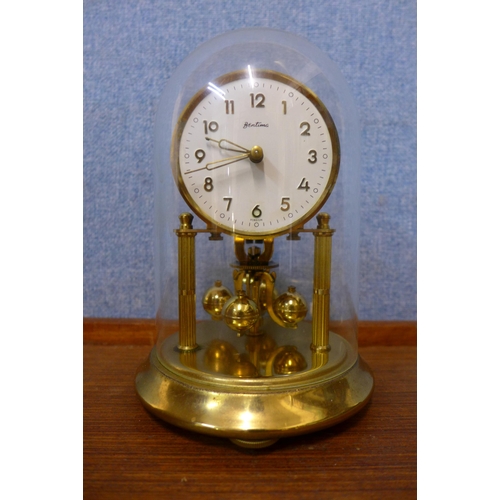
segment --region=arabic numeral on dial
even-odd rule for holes
[[[223,197],[223,200],[228,202],[227,203],[226,211],[229,211],[232,201],[232,197]]]
[[[303,129],[300,135],[306,136],[310,136],[309,129],[310,131],[310,124],[307,122],[305,121],[300,124],[300,129]]]
[[[216,121],[212,121],[208,122],[209,121],[205,120],[203,121],[205,134],[208,134],[209,130],[211,132],[215,132],[218,130],[219,126],[217,122]]]
[[[264,94],[260,93],[255,95],[256,94],[252,93],[250,94],[251,102],[251,107],[263,108],[265,107],[264,102],[265,102],[265,98]]]
[[[308,160],[309,163],[313,164],[317,162],[317,151],[313,150],[311,150],[307,153],[311,156],[310,157]]]
[[[304,178],[303,177],[297,189],[302,189],[306,190],[306,192],[310,189],[308,181]]]
[[[290,208],[290,202],[289,204],[290,197],[282,197],[281,202],[281,210],[284,211],[288,211]]]
[[[255,218],[260,218],[262,214],[262,212],[259,205],[257,205],[253,208],[252,212],[252,216]]]
[[[234,100],[225,100],[225,110],[226,114],[234,114]]]
[[[205,157],[205,153],[204,150],[200,149],[199,149],[195,151],[195,156],[197,159],[199,164]]]
[[[210,177],[206,177],[205,180],[204,187],[205,191],[210,192],[213,190],[213,179]]]

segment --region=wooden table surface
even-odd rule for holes
[[[416,498],[416,323],[361,323],[360,328],[360,353],[371,367],[375,377],[375,389],[371,402],[351,419],[329,429],[307,435],[281,440],[271,447],[259,450],[242,449],[223,439],[191,433],[163,422],[145,411],[135,393],[134,382],[135,369],[148,355],[154,338],[152,323],[147,321],[84,320],[84,499],[231,499],[235,498],[326,499],[397,499]]]

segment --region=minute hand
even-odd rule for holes
[[[185,173],[191,173],[203,170],[212,170],[240,161],[244,159],[249,158],[250,152],[227,158],[207,163],[205,166],[194,170],[189,170]]]
[[[243,153],[250,153],[250,150],[247,149],[233,142],[226,139],[224,139],[218,140],[207,137],[205,137],[207,141],[211,141],[217,143],[220,148],[223,149],[236,152]],[[227,143],[238,148],[238,149],[231,148],[225,145],[223,145],[223,143]]]

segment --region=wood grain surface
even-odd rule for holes
[[[104,318],[85,318],[83,322],[84,343],[115,345],[119,344],[130,345],[153,345],[156,339],[155,319],[126,319]],[[358,325],[358,346],[384,345],[388,346],[403,345],[416,346],[417,332],[417,324],[413,321],[361,321]],[[171,334],[177,331],[177,322],[169,321]],[[334,324],[331,324],[332,330],[336,329]]]
[[[135,393],[134,378],[136,368],[148,355],[151,346],[134,344],[110,345],[111,338],[84,346],[84,499],[232,499],[236,498],[325,499],[416,499],[416,345],[374,345],[360,348],[360,352],[375,374],[375,388],[373,398],[366,408],[349,420],[329,429],[312,434],[280,440],[272,447],[260,450],[247,450],[237,447],[227,440],[191,433],[164,423],[148,413],[142,406]]]

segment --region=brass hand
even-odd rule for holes
[[[242,160],[250,157],[250,150],[249,152],[235,156],[230,157],[207,163],[205,166],[197,169],[191,170],[186,171],[186,173],[191,173],[203,170],[213,170]]]
[[[226,150],[247,154],[247,155],[253,163],[259,163],[263,160],[264,156],[264,152],[260,146],[254,146],[249,150],[233,142],[226,139],[217,140],[207,137],[206,138],[207,141],[211,141],[217,143],[220,148]],[[231,148],[226,146],[225,143],[229,144],[240,149]]]
[[[206,136],[206,140],[211,141],[217,143],[220,148],[223,149],[236,152],[245,153],[250,153],[250,150],[247,149],[230,141],[225,139],[217,140],[207,137]],[[223,143],[227,143],[237,147],[240,149],[235,149],[227,147],[228,146],[223,145]]]

